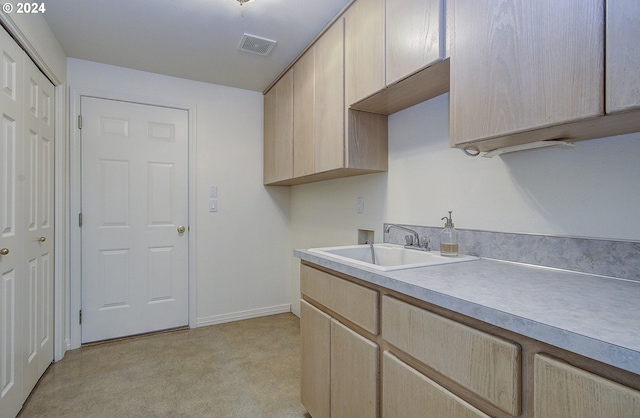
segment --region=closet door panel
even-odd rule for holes
[[[2,116],[0,120],[0,410],[3,417],[13,417],[19,412],[24,401],[53,359],[53,272],[54,142],[54,87],[16,43],[4,30],[0,28],[0,107]]]
[[[52,114],[53,86],[29,59],[25,59],[24,89],[25,93],[25,111],[23,136],[24,146],[23,162],[25,179],[24,186],[24,218],[23,263],[25,275],[23,294],[24,317],[23,326],[24,389],[26,394],[30,392],[53,359],[53,240],[53,121]]]
[[[23,392],[22,345],[22,273],[22,183],[18,180],[22,174],[22,149],[23,113],[22,109],[23,87],[22,77],[23,71],[23,52],[0,26],[0,46],[2,50],[0,54],[0,107],[2,117],[0,121],[0,347],[0,411],[8,416],[15,416],[19,411],[26,396]]]

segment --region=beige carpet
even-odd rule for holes
[[[299,319],[291,313],[271,316],[194,329],[138,337],[86,347],[67,352],[64,359],[49,368],[27,401],[18,417],[218,417],[222,418],[267,417],[309,417],[299,401],[300,369],[300,344]]]

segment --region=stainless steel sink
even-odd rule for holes
[[[441,256],[439,251],[421,251],[413,249],[408,249],[401,245],[391,244],[374,244],[373,248],[375,256],[375,265],[372,261],[371,245],[359,245],[317,248],[308,249],[311,252],[320,254],[325,256],[379,270],[386,271],[406,269],[461,262],[476,260],[478,257],[467,255],[459,255],[456,257],[449,257]]]

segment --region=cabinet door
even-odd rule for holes
[[[315,54],[315,96],[314,135],[314,172],[318,173],[344,167],[344,44],[344,20],[339,18],[322,36],[314,46]]]
[[[264,172],[263,177],[264,183],[269,184],[293,178],[293,70],[289,70],[264,96]]]
[[[314,124],[315,102],[315,91],[314,52],[314,48],[310,48],[294,65],[294,80],[293,103],[294,107],[293,116],[293,125],[294,131],[293,135],[294,150],[293,173],[295,177],[299,177],[313,174],[314,170]]]
[[[383,383],[382,390],[383,418],[440,418],[445,417],[468,418],[490,418],[488,416],[428,378],[387,352],[383,356]]]
[[[330,407],[331,385],[330,376],[330,363],[331,318],[327,315],[301,299],[301,314],[300,319],[301,341],[301,402],[313,418],[330,418]]]
[[[368,340],[336,321],[331,319],[331,418],[373,418],[378,417],[378,345]]]
[[[538,353],[535,357],[534,382],[534,418],[562,417],[569,418],[628,418],[640,416],[640,392],[621,385],[554,359]]]
[[[345,83],[346,105],[348,106],[384,88],[385,84],[384,67],[385,63],[384,50],[384,13],[385,5],[384,0],[356,0],[345,13]]]
[[[640,41],[640,2],[636,1],[614,0],[608,0],[606,5],[607,9],[606,48],[606,113],[621,111],[640,107]]]
[[[519,415],[520,411],[521,376],[520,347],[516,344],[491,335],[388,296],[384,296],[382,312],[382,335],[385,340],[429,367],[461,385],[513,416]]]
[[[445,50],[444,0],[427,0],[423,1],[405,0],[386,0],[386,84],[389,85],[404,78],[409,75],[444,58]]]
[[[560,124],[603,114],[604,106],[604,6],[602,0],[548,0],[526,1],[496,0],[452,0],[450,10],[453,23],[451,51],[450,131],[452,146]]]

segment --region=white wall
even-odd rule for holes
[[[120,93],[196,107],[196,209],[197,324],[203,325],[287,309],[290,299],[290,281],[289,188],[265,188],[262,184],[263,99],[261,93],[154,74],[74,59],[68,59],[68,85],[75,90],[99,90],[111,94]],[[208,211],[209,185],[218,185],[219,212],[213,214]]]
[[[640,134],[578,142],[573,150],[548,149],[523,152],[490,159],[469,157],[448,145],[448,95],[444,95],[389,116],[389,172],[288,187],[262,187],[262,97],[260,93],[157,75],[72,59],[68,60],[68,78],[70,87],[122,92],[197,106],[197,315],[199,323],[204,324],[239,318],[245,313],[258,314],[291,302],[295,313],[299,312],[299,261],[292,256],[292,249],[356,243],[358,228],[375,230],[376,241],[382,241],[382,223],[390,222],[438,226],[448,210],[453,210],[456,226],[462,228],[509,232],[640,240]],[[213,214],[207,211],[209,184],[218,184],[220,212]],[[365,214],[356,214],[356,197],[365,199]]]
[[[492,231],[619,239],[640,240],[640,133],[579,142],[571,150],[543,149],[505,155],[491,159],[466,157],[460,150],[448,148],[448,93],[390,116],[389,121],[389,172],[291,187],[291,224],[293,249],[357,243],[357,228],[374,229],[376,242],[382,241],[382,224],[386,222],[438,226],[443,223],[439,219],[452,210],[456,227]],[[297,301],[299,293],[299,261],[292,258],[292,301],[295,313],[299,312]],[[356,197],[365,197],[365,214],[356,215]]]

